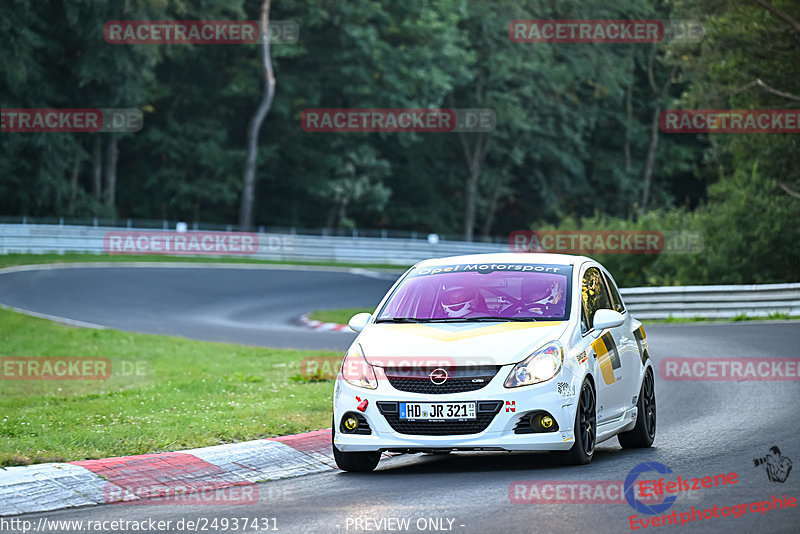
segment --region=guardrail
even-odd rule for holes
[[[505,252],[509,250],[507,244],[439,240],[433,243],[426,239],[355,237],[304,235],[288,233],[255,233],[258,237],[256,251],[244,255],[249,258],[285,261],[328,261],[354,263],[376,263],[403,266],[410,265],[427,258],[476,253]],[[61,254],[70,252],[106,254],[104,238],[108,232],[144,232],[155,234],[169,230],[120,228],[114,227],[31,224],[0,224],[0,254],[11,253],[56,253]],[[202,255],[210,257],[223,257],[228,255],[203,252]]]
[[[642,319],[690,318],[695,317],[720,318],[731,318],[743,315],[754,317],[765,317],[777,313],[800,316],[800,283],[785,284],[735,285],[682,286],[664,287],[621,288],[620,291],[627,307],[635,317]]]
[[[245,256],[260,259],[286,261],[327,261],[353,263],[374,263],[403,266],[412,264],[427,258],[477,253],[508,252],[508,244],[415,239],[386,237],[354,237],[307,235],[288,233],[257,233],[257,250]],[[643,319],[689,318],[693,317],[730,318],[742,315],[764,317],[778,313],[800,316],[800,283],[789,284],[693,286],[624,288],[620,290],[628,308],[635,317]],[[35,224],[0,224],[0,253],[78,253],[106,254],[105,236],[109,232],[133,232],[146,230],[114,227]],[[211,259],[226,256],[203,253]],[[148,234],[167,230],[149,229]]]

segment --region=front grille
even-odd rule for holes
[[[380,401],[376,403],[379,410],[393,429],[398,433],[416,435],[459,435],[480,433],[486,429],[503,406],[503,401],[477,401],[476,420],[450,421],[408,421],[399,419],[399,407],[397,402]]]
[[[501,366],[476,366],[474,367],[458,367],[447,370],[449,377],[443,384],[434,384],[429,377],[434,368],[414,370],[410,371],[393,368],[385,368],[384,370],[391,386],[400,391],[427,394],[448,394],[475,391],[483,388],[493,379]]]

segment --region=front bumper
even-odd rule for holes
[[[353,386],[339,377],[336,383],[334,403],[335,446],[342,452],[393,450],[407,452],[431,450],[490,450],[525,451],[568,450],[574,445],[573,427],[576,413],[578,387],[573,384],[573,377],[564,376],[564,370],[551,380],[540,384],[508,389],[502,385],[513,366],[503,366],[488,385],[476,391],[437,395],[413,393],[395,390],[385,379],[379,379],[377,389],[371,390]],[[444,435],[420,435],[401,433],[393,429],[378,407],[378,402],[456,402],[460,401],[502,401],[502,406],[483,431],[470,434]],[[521,418],[533,411],[547,410],[555,419],[559,430],[555,432],[517,434],[514,430]],[[363,413],[371,430],[369,435],[343,433],[339,427],[342,417],[347,412]],[[365,399],[369,400],[365,412],[358,412],[357,407]]]

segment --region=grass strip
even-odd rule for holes
[[[2,362],[0,381],[0,466],[128,455],[175,450],[284,435],[330,426],[332,381],[313,382],[290,379],[300,373],[300,362],[307,357],[342,357],[338,352],[261,348],[190,340],[176,337],[70,327],[0,309],[0,356],[76,357],[109,358],[111,365],[110,377],[103,380],[17,380],[17,363]]]

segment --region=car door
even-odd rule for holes
[[[616,343],[620,358],[621,368],[619,375],[626,391],[625,404],[624,409],[631,408],[637,404],[634,399],[639,393],[639,379],[641,375],[642,359],[637,341],[633,332],[632,317],[627,311],[618,289],[613,279],[608,272],[602,271],[609,293],[612,309],[624,315],[625,321],[620,327],[613,329]]]
[[[595,379],[597,389],[598,423],[613,420],[621,416],[628,406],[627,386],[624,374],[619,344],[624,336],[625,323],[619,327],[597,331],[593,325],[594,316],[598,309],[614,309],[612,300],[602,272],[599,267],[591,264],[583,271],[581,282],[581,292],[585,326],[588,330],[585,335],[589,338],[596,372]]]

